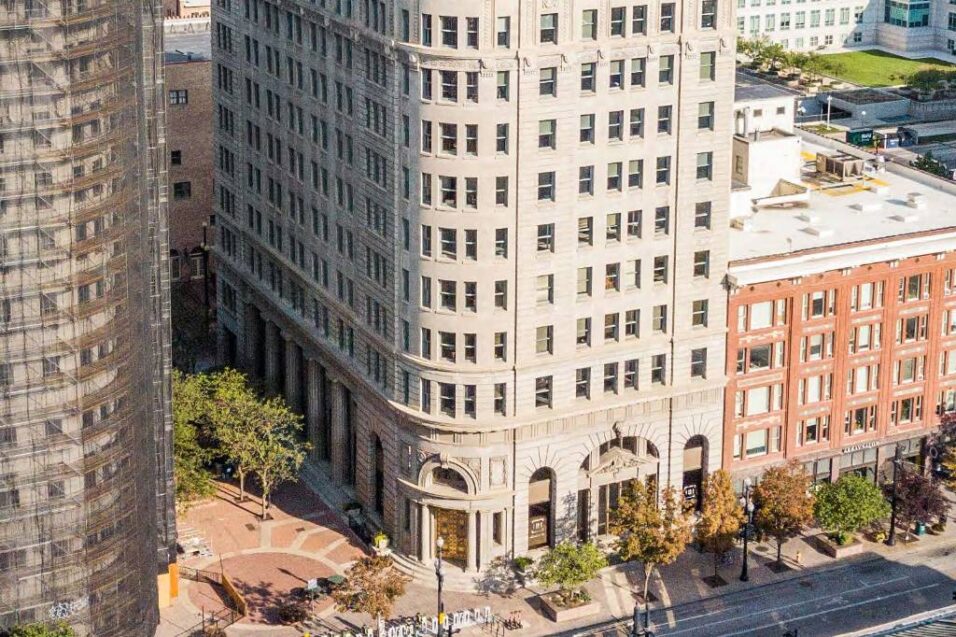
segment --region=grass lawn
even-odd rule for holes
[[[822,56],[825,60],[837,63],[841,67],[836,71],[827,70],[825,74],[859,85],[873,87],[893,86],[904,83],[898,76],[905,76],[919,70],[934,68],[942,70],[955,70],[956,66],[934,58],[908,59],[877,50],[867,50],[833,54]]]

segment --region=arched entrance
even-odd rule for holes
[[[553,498],[555,482],[553,470],[547,468],[540,468],[533,473],[529,481],[528,520],[528,548],[533,549],[553,545],[553,521],[554,515]]]
[[[439,536],[443,538],[444,544],[442,555],[444,559],[465,569],[468,557],[468,513],[463,510],[440,508],[434,507],[435,531],[432,546]],[[438,466],[434,468],[431,475],[431,485],[433,489],[440,491],[447,491],[464,494],[468,494],[468,486],[464,477],[455,468]]]
[[[374,504],[375,510],[380,516],[384,514],[384,453],[380,438],[374,434]]]
[[[621,495],[633,479],[641,479],[656,490],[658,482],[659,457],[656,447],[648,440],[640,437],[619,435],[595,448],[582,462],[579,473],[577,529],[579,541],[589,541],[593,535],[608,535],[612,512],[616,508]]]
[[[682,487],[685,506],[700,510],[702,503],[702,490],[703,480],[707,471],[706,463],[708,442],[704,436],[697,435],[690,438],[685,445],[683,451],[683,474]]]

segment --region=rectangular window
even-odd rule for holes
[[[698,108],[698,129],[703,130],[713,130],[714,124],[714,115],[715,103],[712,101],[699,103]]]
[[[539,43],[544,44],[557,44],[558,13],[549,13],[547,14],[542,14],[540,18],[540,28]]]
[[[575,394],[576,398],[590,398],[590,368],[580,368],[575,370]]]
[[[582,11],[582,30],[581,37],[585,40],[595,40],[597,36],[597,9],[589,9]]]
[[[715,81],[716,57],[716,52],[702,52],[700,56],[699,79],[706,81]]]
[[[659,354],[651,356],[651,380],[652,384],[662,385],[666,383],[666,354]]]
[[[510,16],[499,16],[496,21],[496,46],[499,48],[510,48]]]
[[[632,8],[632,12],[631,29],[632,35],[646,35],[647,31],[647,5],[634,5]]]
[[[535,385],[535,406],[538,408],[552,408],[552,389],[553,381],[551,376],[545,376],[536,378]]]
[[[675,24],[675,3],[669,2],[671,3],[662,3],[660,7],[660,31],[664,33],[670,32],[674,32]]]

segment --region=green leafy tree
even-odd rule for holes
[[[262,490],[262,520],[267,519],[271,493],[276,487],[284,482],[295,480],[310,445],[301,439],[302,417],[294,412],[279,398],[274,398],[254,404],[249,415],[254,425],[254,431],[246,460],[248,469],[255,475]]]
[[[70,625],[63,621],[55,622],[38,622],[34,623],[17,625],[1,633],[5,637],[76,637],[76,632]]]
[[[207,416],[211,423],[220,450],[235,466],[240,488],[239,501],[245,501],[245,479],[252,471],[257,436],[261,427],[261,401],[242,373],[232,369],[225,369],[212,376],[208,390],[209,400]]]
[[[944,163],[934,157],[931,151],[927,151],[925,155],[921,155],[912,161],[912,167],[943,177],[947,177],[949,172]]]
[[[837,482],[823,485],[817,492],[814,507],[814,515],[821,527],[834,535],[840,545],[850,542],[853,534],[870,524],[889,515],[890,508],[880,488],[871,481],[854,474],[847,474],[840,477]]]
[[[944,483],[951,489],[956,490],[956,413],[947,413],[942,416],[939,431],[933,439],[933,445],[938,455],[940,468],[944,470]]]
[[[755,489],[755,522],[757,527],[775,539],[777,544],[777,564],[782,566],[782,546],[785,541],[800,534],[813,520],[814,497],[811,490],[812,480],[802,465],[795,461],[781,467],[772,467],[766,471]]]
[[[685,549],[692,538],[690,513],[684,511],[675,489],[669,487],[662,492],[662,505],[658,505],[656,489],[638,480],[632,480],[629,488],[624,490],[619,500],[617,508],[612,511],[610,529],[618,538],[616,548],[621,559],[625,561],[638,561],[643,564],[644,574],[643,594],[646,609],[650,579],[656,567],[674,562]]]
[[[771,72],[775,72],[779,63],[785,59],[786,50],[784,49],[782,44],[775,42],[770,42],[765,45],[764,53],[764,57],[768,65],[768,70]]]
[[[208,393],[209,377],[205,375],[187,375],[177,370],[173,370],[172,378],[173,398],[173,423],[174,475],[176,503],[180,511],[185,511],[195,502],[211,495],[215,491],[212,477],[206,467],[213,454],[213,450],[201,443],[202,427],[208,424],[209,397]]]
[[[367,613],[376,619],[387,618],[391,613],[395,600],[404,595],[409,579],[396,570],[393,560],[386,556],[375,555],[362,557],[348,569],[346,583],[342,586],[333,590],[331,595],[339,612]]]
[[[717,470],[706,479],[704,489],[701,518],[696,527],[697,540],[706,550],[714,554],[714,577],[716,582],[720,558],[732,548],[744,521],[744,513],[733,488],[729,473],[723,470]]]
[[[547,552],[539,561],[536,572],[539,581],[547,586],[559,586],[558,597],[562,604],[569,605],[590,599],[583,589],[584,584],[594,578],[600,570],[608,565],[606,556],[592,543],[577,544],[565,540]]]

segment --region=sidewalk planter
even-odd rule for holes
[[[863,553],[864,549],[864,545],[857,537],[853,536],[849,544],[841,545],[826,534],[819,534],[816,538],[817,545],[823,553],[835,559],[839,559]]]
[[[576,620],[585,617],[599,613],[601,609],[601,605],[594,601],[585,601],[573,606],[566,606],[560,605],[556,593],[550,593],[539,596],[541,604],[546,616],[552,621],[558,623]]]

